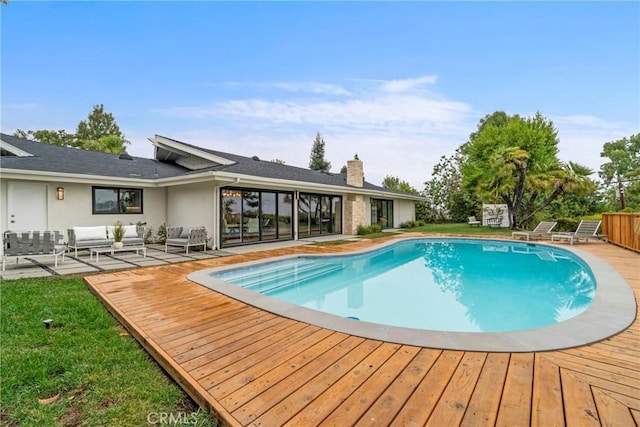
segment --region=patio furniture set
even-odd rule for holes
[[[102,226],[74,227],[67,230],[68,236],[68,242],[64,245],[62,233],[58,231],[47,231],[5,232],[3,236],[3,244],[2,271],[6,271],[6,258],[15,257],[17,266],[20,258],[43,256],[54,256],[54,266],[58,267],[58,257],[61,256],[64,263],[65,252],[73,250],[76,258],[79,250],[89,250],[91,260],[95,256],[95,262],[99,263],[99,255],[108,253],[112,255],[118,252],[135,251],[137,255],[141,254],[146,258],[146,251],[143,226],[128,225],[124,227],[124,234],[120,245],[114,240],[114,226]],[[188,255],[189,248],[202,246],[202,250],[206,252],[207,238],[206,227],[167,227],[167,238],[165,244],[165,253],[169,246],[184,247]]]
[[[144,239],[144,227],[134,225],[124,226],[124,236],[122,240],[122,245],[115,246],[114,226],[74,227],[68,230],[69,242],[65,245],[62,241],[62,234],[58,231],[5,232],[3,236],[3,247],[2,272],[6,269],[6,258],[15,257],[17,266],[20,258],[39,256],[53,256],[55,268],[58,264],[58,256],[62,257],[63,262],[66,251],[74,249],[76,258],[78,250],[89,249],[91,259],[95,255],[97,264],[100,254],[133,251],[146,257],[146,249]],[[607,235],[597,234],[601,224],[600,220],[582,220],[575,231],[571,233],[563,232],[551,233],[557,222],[541,222],[533,231],[512,231],[512,239],[522,235],[528,241],[533,237],[539,237],[550,236],[551,242],[566,240],[572,245],[576,241],[594,239],[600,239],[607,240]],[[183,247],[188,255],[190,247],[202,247],[202,251],[206,252],[208,238],[206,228],[202,226],[195,227],[168,226],[165,245],[165,253],[169,246]],[[469,225],[478,225],[482,224],[473,217],[469,217]]]

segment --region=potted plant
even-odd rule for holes
[[[119,221],[117,221],[114,227],[113,233],[114,243],[114,248],[116,249],[120,249],[124,246],[122,241],[124,236],[124,232],[125,232],[123,224]]]

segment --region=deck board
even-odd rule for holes
[[[442,350],[387,343],[336,332],[282,317],[257,309],[188,281],[185,276],[195,270],[295,253],[336,253],[365,248],[373,242],[361,241],[356,243],[331,247],[300,246],[190,262],[173,266],[153,267],[89,276],[85,279],[92,291],[171,376],[201,405],[217,416],[221,425],[310,425],[353,425],[368,426],[445,425],[449,426],[592,425],[632,426],[640,424],[640,324],[638,320],[622,333],[590,345],[556,351],[533,353],[491,353]],[[579,246],[613,265],[633,288],[636,302],[640,301],[640,255],[609,244],[595,242]]]

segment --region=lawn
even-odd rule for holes
[[[507,236],[511,237],[512,230],[508,228],[504,228],[481,226],[471,226],[465,223],[437,223],[433,224],[427,224],[421,227],[403,229],[403,231],[412,232],[420,232],[438,234],[464,235],[491,236],[496,236],[500,237]]]
[[[0,349],[1,376],[0,403],[0,425],[48,425],[126,426],[160,424],[169,422],[200,426],[214,426],[215,422],[211,416],[199,408],[118,323],[88,289],[81,278],[64,278],[48,277],[5,281],[0,284],[0,335],[2,345]],[[46,319],[53,319],[52,325],[48,330],[42,322]]]

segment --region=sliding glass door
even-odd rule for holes
[[[384,228],[393,228],[394,221],[393,214],[393,200],[376,199],[371,198],[371,224],[380,224]]]
[[[309,237],[318,235],[340,233],[341,231],[341,211],[342,199],[340,196],[300,193],[298,203],[298,230],[299,238]]]
[[[226,188],[221,190],[221,246],[227,246],[236,244],[253,243],[281,239],[291,239],[293,234],[292,225],[292,219],[293,213],[292,208],[293,192],[281,192]]]

